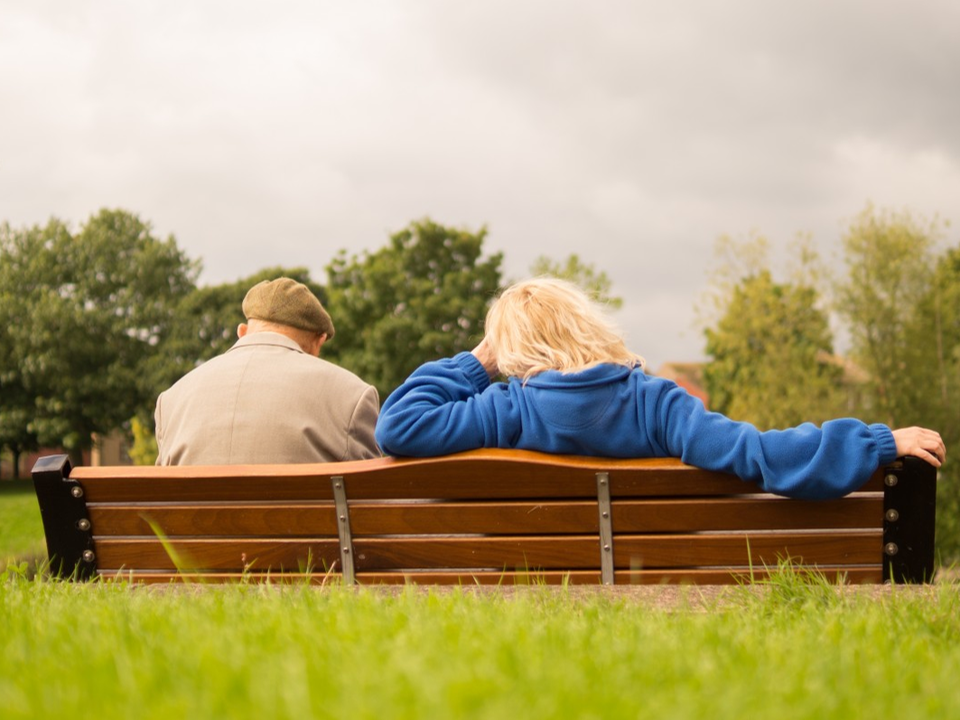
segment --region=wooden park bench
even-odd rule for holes
[[[42,457],[32,470],[53,572],[69,579],[119,578],[145,582],[259,580],[361,583],[487,584],[544,583],[621,584],[679,582],[722,584],[764,577],[782,565],[818,571],[833,580],[852,582],[927,582],[933,577],[936,470],[920,460],[906,457],[878,470],[861,491],[833,501],[800,501],[776,497],[734,477],[698,469],[670,459],[618,460],[548,455],[522,451],[485,450],[429,459],[384,459],[324,464],[170,467],[72,467],[64,455]]]

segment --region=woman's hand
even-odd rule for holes
[[[935,431],[918,427],[897,429],[893,431],[898,456],[910,455],[923,459],[935,467],[940,467],[945,459],[946,450],[940,434]]]
[[[488,375],[491,379],[499,374],[499,370],[495,354],[492,349],[486,337],[471,352],[483,366]]]

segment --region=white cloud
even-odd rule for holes
[[[921,0],[908,4],[821,0],[788,5],[751,0],[648,3],[505,2],[457,3],[423,0],[354,4],[307,0],[268,5],[242,0],[208,2],[95,0],[85,3],[49,0],[27,4],[0,0],[0,219],[17,224],[44,222],[51,214],[78,224],[102,206],[132,209],[204,261],[207,282],[235,279],[271,264],[307,265],[318,278],[335,251],[380,247],[389,233],[424,215],[457,226],[489,225],[489,251],[504,250],[508,275],[521,276],[537,254],[562,258],[573,251],[609,273],[626,303],[618,318],[652,365],[699,356],[703,342],[691,323],[717,235],[760,231],[780,246],[803,230],[828,247],[867,202],[956,219],[960,169],[960,98],[953,87],[960,60],[960,6],[951,0]]]

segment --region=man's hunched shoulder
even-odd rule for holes
[[[353,372],[322,358],[315,358],[308,355],[305,357],[312,361],[322,363],[325,371],[332,376],[337,377],[340,382],[351,382],[362,388],[373,387],[363,380]]]

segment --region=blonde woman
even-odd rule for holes
[[[671,381],[645,374],[643,358],[627,350],[624,341],[599,308],[579,287],[559,279],[539,278],[517,283],[503,292],[488,311],[485,338],[472,352],[429,363],[416,370],[384,403],[376,428],[376,438],[384,453],[403,456],[433,456],[486,447],[517,448],[551,453],[619,457],[678,457],[690,465],[732,473],[777,494],[807,498],[838,497],[858,489],[877,467],[903,455],[915,455],[939,468],[946,454],[939,433],[918,427],[893,431],[884,424],[869,425],[852,418],[831,420],[818,427],[808,422],[792,429],[762,432],[753,426],[706,410],[701,402]],[[491,382],[500,373],[509,381]]]

